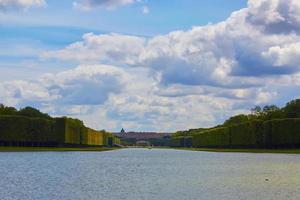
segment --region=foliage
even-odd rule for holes
[[[300,118],[300,99],[295,99],[297,100],[294,100],[286,104],[286,105],[283,109],[285,117],[288,118]]]
[[[232,117],[225,121],[223,125],[225,126],[229,126],[239,124],[246,122],[250,121],[249,120],[249,117],[246,115],[240,114],[242,115],[237,115]]]
[[[7,107],[2,104],[0,104],[0,115],[16,115],[18,111],[13,107]]]
[[[300,120],[299,118],[296,118],[292,119],[280,119],[268,121],[264,122],[265,141],[267,146],[270,147],[276,147],[280,146],[289,147],[296,147],[300,145]]]
[[[227,127],[223,127],[221,128],[217,128],[205,131],[202,132],[193,136],[193,146],[196,147],[222,147],[229,146],[230,144],[230,137],[229,130]]]
[[[40,118],[30,118],[22,116],[0,116],[0,128],[1,132],[0,137],[0,141],[15,142],[42,142],[46,143],[53,142],[55,137],[54,138],[53,125],[54,125],[52,120],[48,120]]]
[[[262,121],[255,120],[257,121],[253,121],[240,124],[229,127],[230,135],[230,145],[233,147],[256,147],[261,146],[263,145],[263,141],[262,137],[263,137]]]
[[[51,119],[51,117],[47,114],[41,112],[37,109],[30,107],[26,107],[24,108],[19,110],[17,114],[20,115],[30,117],[43,118],[47,119]]]

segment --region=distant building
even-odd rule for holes
[[[125,132],[125,131],[123,128],[119,133],[115,133],[113,134],[121,138],[132,139],[141,140],[158,139],[167,139],[171,137],[172,133],[166,133],[148,132]]]
[[[122,134],[126,133],[124,129],[122,128],[120,132]]]
[[[124,145],[129,146],[133,145],[142,146],[147,146],[151,145],[156,146],[168,146],[169,142],[171,139],[171,137],[172,133],[149,132],[131,132],[133,131],[127,132],[122,128],[122,129],[120,132],[114,133],[114,135],[120,138]]]

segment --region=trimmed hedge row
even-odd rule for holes
[[[265,142],[264,135],[263,122],[261,121],[251,121],[253,122],[248,122],[237,125],[231,126],[229,127],[230,141],[229,145],[233,147],[263,147],[264,145],[264,140]]]
[[[13,142],[54,142],[56,138],[53,131],[54,126],[54,122],[50,120],[37,118],[30,118],[19,116],[0,116],[0,141]]]
[[[186,137],[180,136],[181,137],[176,137],[172,138],[170,142],[169,142],[171,147],[192,147],[192,139],[194,138],[190,137]]]
[[[230,138],[229,129],[227,128],[217,128],[215,129],[207,130],[193,136],[193,146],[196,147],[217,147],[228,146],[230,143]]]
[[[106,145],[104,143],[104,133],[102,132],[96,131],[92,129],[88,128],[87,129],[86,127],[85,132],[82,137],[82,144],[89,145],[98,145],[102,146]]]
[[[299,147],[300,145],[300,121],[299,117],[294,119],[280,119],[276,120],[268,121],[263,124],[265,132],[265,143],[267,147],[282,147],[280,146],[287,147]]]
[[[114,144],[119,144],[120,140],[110,133],[103,131],[96,131],[92,129],[85,127],[81,121],[75,119],[63,118],[58,118],[49,120],[47,119],[36,118],[32,118],[21,116],[0,116],[0,145],[4,145],[17,146],[21,145],[24,146],[56,146],[66,145],[71,146],[85,145],[100,146],[114,146]]]
[[[226,127],[217,128],[198,132],[193,134],[192,139],[193,147],[214,147],[257,148],[265,148],[288,147],[300,147],[300,119],[278,119],[264,122],[259,120],[255,121],[248,122],[237,125]],[[176,137],[172,139],[172,146],[177,147],[185,147],[182,141],[184,137]]]

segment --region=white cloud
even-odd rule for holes
[[[115,64],[118,63],[125,63],[131,65],[135,63],[138,57],[144,46],[145,39],[140,37],[115,34],[114,33],[106,35],[96,35],[92,33],[88,33],[83,36],[83,41],[74,43],[69,46],[65,49],[51,52],[47,52],[42,55],[43,58],[56,58],[66,60],[73,60],[77,61],[81,63],[96,63],[100,62],[104,63],[107,62]]]
[[[117,34],[106,34],[96,35],[92,33],[85,34],[82,40],[74,43],[61,50],[46,52],[41,56],[45,59],[52,58],[71,61],[76,61],[83,65],[73,70],[45,76],[35,81],[19,81],[0,84],[1,101],[21,105],[34,101],[45,109],[59,111],[82,117],[92,125],[96,126],[95,118],[100,119],[106,126],[102,128],[117,130],[121,128],[140,130],[174,130],[215,125],[232,115],[246,112],[256,104],[276,103],[280,99],[287,99],[299,97],[300,73],[300,40],[299,23],[300,15],[299,2],[295,0],[264,0],[260,1],[250,0],[247,8],[234,12],[228,19],[221,23],[195,27],[187,31],[177,31],[149,38]],[[94,3],[100,6],[109,5],[91,1],[89,7]],[[109,64],[114,66],[103,66],[103,64]]]
[[[5,9],[3,10],[12,9],[27,9],[34,6],[42,6],[46,5],[46,1],[44,0],[0,0],[0,9]]]
[[[11,81],[0,83],[0,90],[7,91],[2,93],[1,94],[1,101],[7,104],[20,105],[32,104],[45,106],[54,105],[74,105],[72,106],[81,105],[99,105],[104,104],[109,97],[109,94],[120,93],[123,87],[125,87],[124,82],[128,75],[122,70],[112,66],[98,65],[93,65],[89,66],[80,66],[74,69],[54,74],[47,74],[35,80],[23,81]]]
[[[256,1],[250,0],[247,8],[235,12],[225,21],[217,24],[195,27],[187,31],[177,31],[147,39],[139,37],[115,34],[103,35],[88,34],[83,36],[83,41],[72,44],[66,48],[58,51],[45,53],[44,57],[76,60],[83,62],[95,62],[116,64],[120,66],[140,66],[152,69],[152,74],[163,85],[181,84],[186,85],[205,85],[224,88],[243,88],[261,85],[261,79],[254,77],[262,76],[292,74],[300,70],[298,46],[300,39],[298,32],[300,11],[293,9],[300,4],[295,0],[284,1],[280,0],[270,0]],[[289,31],[285,29],[288,25]]]
[[[248,5],[249,9],[248,10],[247,21],[251,23],[256,26],[260,26],[265,32],[270,33],[283,33],[298,32],[300,27],[300,2],[297,0],[259,0],[261,1],[253,0],[249,0]]]
[[[268,59],[270,63],[271,63],[275,66],[288,66],[286,65],[293,66],[300,66],[300,59],[299,61],[300,55],[300,41],[296,43],[293,43],[281,46],[274,46],[270,48],[269,48],[267,52],[262,52],[262,56],[267,59]]]

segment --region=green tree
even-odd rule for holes
[[[300,118],[300,99],[296,99],[296,100],[291,101],[287,103],[285,107],[283,108],[284,114],[286,118]]]
[[[51,117],[47,114],[41,112],[37,109],[30,107],[26,107],[22,109],[20,109],[19,113],[18,111],[18,115],[20,115],[30,117],[43,118],[47,119],[51,119]]]
[[[2,104],[0,104],[0,115],[15,115],[17,114],[17,110],[13,107],[7,107]]]
[[[229,126],[243,123],[249,121],[249,119],[247,115],[241,114],[239,115],[237,115],[230,118],[224,122],[224,126]]]
[[[283,109],[281,109],[274,105],[270,105],[268,106],[264,106],[262,113],[261,119],[262,118],[264,120],[279,119],[284,118],[284,114],[282,110]]]
[[[259,117],[262,113],[262,108],[260,106],[256,106],[253,108],[251,108],[251,114],[257,117]]]

